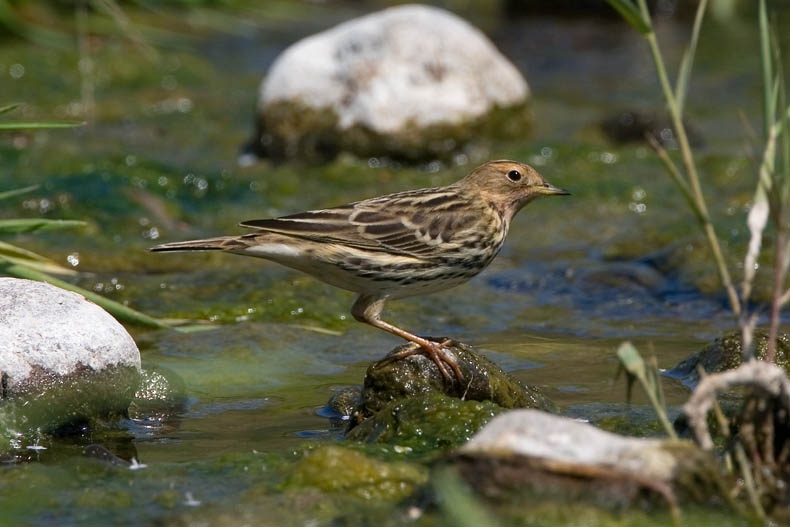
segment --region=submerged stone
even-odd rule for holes
[[[183,412],[186,404],[186,388],[183,380],[170,370],[159,368],[141,370],[139,386],[128,408],[129,417],[134,420],[152,422],[165,422],[176,417]]]
[[[112,316],[80,295],[41,282],[0,277],[0,375],[3,379],[0,406],[0,436],[24,437],[27,432],[50,431],[72,423],[115,414],[124,414],[139,382],[140,354],[132,338]]]
[[[349,386],[338,389],[334,392],[325,406],[318,413],[330,419],[330,422],[337,427],[343,427],[358,411],[361,399],[361,387],[357,386]]]
[[[294,158],[320,160],[332,157],[342,150],[358,154],[417,159],[442,156],[458,151],[475,135],[485,133],[489,114],[498,109],[514,110],[499,132],[523,135],[530,116],[525,106],[530,91],[522,75],[495,47],[483,33],[452,13],[439,8],[421,5],[404,5],[390,8],[352,20],[297,42],[275,60],[260,87],[257,130],[249,148],[250,153],[280,159]]]
[[[668,150],[673,150],[678,148],[673,125],[668,116],[659,115],[637,111],[623,111],[602,121],[600,125],[602,130],[609,140],[619,144],[633,142],[647,142],[647,136],[651,136]],[[698,147],[702,146],[703,142],[699,133],[696,128],[686,121],[684,121],[688,138],[692,146]]]
[[[668,376],[679,380],[691,389],[695,389],[700,380],[699,368],[701,367],[706,373],[715,373],[736,368],[742,363],[743,351],[740,331],[735,330],[717,339],[677,364],[665,373]],[[790,336],[781,333],[777,341],[776,364],[782,367],[787,372],[790,365]],[[759,359],[764,359],[767,347],[767,333],[756,329],[754,336],[754,344],[755,356]]]

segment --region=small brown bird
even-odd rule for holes
[[[463,378],[456,358],[443,347],[447,344],[423,338],[382,320],[380,316],[385,302],[389,299],[425,294],[447,289],[468,281],[488,266],[502,247],[512,219],[519,210],[535,198],[547,195],[566,195],[570,193],[548,184],[531,166],[501,159],[483,164],[461,180],[448,186],[407,191],[369,199],[333,208],[305,212],[278,218],[246,221],[239,225],[256,230],[248,234],[163,244],[150,249],[154,251],[218,250],[267,259],[304,272],[330,284],[359,294],[351,309],[354,318],[418,344],[420,348],[399,353],[392,359],[399,359],[421,351],[433,360],[446,379],[451,379],[447,366],[451,368],[459,380]]]

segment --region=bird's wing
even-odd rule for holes
[[[481,219],[480,211],[459,198],[454,190],[432,189],[429,191],[416,191],[375,198],[335,208],[305,212],[278,218],[244,221],[241,226],[322,242],[342,244],[363,249],[370,249],[425,258],[429,258],[437,253],[437,246],[441,245],[443,250],[451,250],[465,233],[475,229]]]

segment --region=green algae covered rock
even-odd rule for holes
[[[400,360],[390,360],[386,357],[368,368],[361,396],[361,412],[365,415],[374,414],[395,400],[431,393],[439,393],[465,400],[489,401],[503,408],[537,408],[554,412],[555,406],[539,389],[523,385],[485,357],[466,344],[450,340],[445,346],[455,355],[465,379],[452,381],[445,379],[432,360],[421,354],[415,354]],[[391,355],[417,347],[412,342],[392,350]]]
[[[554,412],[555,405],[536,388],[525,386],[467,345],[456,341],[449,341],[445,346],[457,359],[464,377],[461,381],[445,379],[432,360],[419,353],[397,360],[390,360],[386,357],[368,368],[357,409],[354,413],[346,439],[371,443],[382,443],[396,445],[420,453],[444,450],[462,445],[496,415],[511,408],[536,408]],[[394,349],[390,355],[413,348],[414,344],[409,343]]]
[[[490,401],[466,401],[437,393],[430,393],[414,397],[400,399],[392,402],[374,416],[365,420],[347,432],[345,439],[370,443],[383,443],[393,445],[415,453],[425,453],[437,450],[442,451],[462,445],[495,416],[506,410]]]
[[[410,495],[418,485],[424,484],[428,477],[428,470],[418,465],[401,462],[387,462],[374,459],[362,453],[337,446],[325,446],[309,452],[291,471],[284,484],[284,488],[298,488],[313,487],[325,492],[338,492],[351,495],[364,500],[396,500]]]
[[[680,362],[665,373],[670,377],[676,378],[692,389],[699,383],[699,367],[703,368],[706,373],[714,373],[736,368],[741,364],[743,353],[741,342],[741,335],[739,331],[732,331],[709,344]],[[777,342],[776,363],[787,372],[790,364],[790,339],[787,334],[781,334]],[[767,343],[767,334],[757,329],[754,336],[754,344],[755,354],[758,359],[764,359]]]

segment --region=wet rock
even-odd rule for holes
[[[697,225],[691,226],[686,222],[678,222],[675,226],[664,227],[648,232],[632,232],[617,239],[604,248],[603,255],[607,260],[633,260],[653,268],[674,283],[668,289],[679,288],[689,293],[695,292],[697,296],[702,295],[721,304],[719,310],[729,310],[719,275],[715,271],[714,261],[710,249]],[[759,274],[752,297],[755,302],[762,302],[770,299],[770,295],[765,296],[766,291]],[[738,253],[737,249],[725,246],[725,251],[733,255]],[[687,293],[679,290],[683,295]]]
[[[346,387],[335,392],[330,399],[327,405],[333,412],[340,416],[346,417],[350,417],[358,407],[361,400],[361,388],[358,386],[353,386],[351,387]]]
[[[451,382],[445,379],[434,362],[420,353],[396,360],[383,359],[371,365],[366,375],[358,407],[352,416],[346,439],[359,441],[391,444],[421,452],[444,450],[463,444],[494,416],[510,408],[539,408],[550,411],[556,410],[554,404],[536,388],[525,386],[465,344],[451,340],[446,346],[457,359],[464,378],[461,382]],[[389,356],[404,350],[413,349],[416,345],[409,343],[394,349]]]
[[[139,382],[140,354],[133,340],[120,323],[102,309],[79,295],[44,283],[10,278],[0,278],[0,374],[2,378],[2,399],[0,403],[0,436],[16,436],[27,431],[53,430],[71,423],[108,415],[125,413]]]
[[[630,438],[606,432],[588,424],[534,410],[516,410],[496,417],[450,459],[460,477],[481,496],[498,501],[522,502],[538,495],[541,500],[559,499],[565,501],[591,500],[598,505],[617,508],[644,503],[666,503],[674,510],[678,502],[689,501],[702,502],[719,499],[724,488],[716,461],[689,441]]]
[[[669,289],[667,278],[651,266],[637,261],[614,261],[597,264],[593,263],[583,269],[575,270],[569,278],[573,279],[577,286],[593,294],[598,294],[604,298],[618,291],[631,295],[659,297]],[[599,294],[605,290],[608,294]]]
[[[444,451],[462,445],[495,416],[507,410],[489,401],[466,401],[436,393],[430,393],[393,401],[373,416],[366,419],[346,432],[345,439],[355,441],[393,445],[399,449],[417,454],[437,455]]]
[[[736,368],[742,363],[743,352],[740,331],[733,331],[715,340],[665,372],[667,376],[677,379],[690,388],[695,389],[700,380],[699,367],[703,368],[706,373],[715,373]],[[786,334],[780,334],[777,344],[776,363],[787,371],[790,364],[790,337]],[[767,333],[756,329],[754,337],[754,345],[756,356],[760,359],[764,359],[767,346]]]
[[[166,422],[180,415],[184,411],[186,403],[186,388],[183,380],[170,370],[159,368],[141,370],[139,386],[128,408],[128,416],[136,421],[153,422]]]
[[[357,386],[350,386],[341,388],[334,392],[327,403],[325,407],[319,410],[319,414],[329,419],[331,424],[335,427],[344,427],[356,413],[359,408],[361,400],[361,387]]]
[[[601,122],[601,129],[610,141],[619,144],[634,142],[645,142],[648,134],[652,136],[668,150],[678,150],[678,145],[673,126],[669,118],[637,111],[624,111]],[[699,133],[690,123],[684,121],[688,139],[692,146],[703,146],[703,142]]]
[[[121,467],[127,467],[131,466],[131,463],[121,458],[102,445],[98,444],[90,444],[83,449],[83,454],[85,457],[99,461],[110,466]]]
[[[472,347],[460,342],[451,340],[445,345],[457,359],[464,378],[461,382],[448,382],[442,375],[435,363],[424,354],[415,354],[402,359],[389,361],[386,357],[370,366],[365,377],[361,398],[360,410],[363,415],[373,415],[394,400],[430,393],[439,393],[469,401],[490,401],[503,408],[538,408],[549,411],[555,410],[553,403],[537,388],[525,386],[505,372],[495,364],[475,351]],[[388,356],[410,349],[416,349],[416,344],[408,343],[394,349]],[[432,340],[443,341],[448,340],[439,338]]]
[[[351,495],[364,500],[396,500],[411,494],[415,487],[427,481],[427,471],[418,465],[401,462],[385,462],[371,458],[362,453],[336,446],[323,446],[309,453],[293,468],[285,483],[287,488],[297,488],[314,487],[326,492],[337,492]]]
[[[387,9],[355,19],[300,41],[288,48],[272,65],[260,88],[257,130],[247,150],[252,154],[276,159],[325,160],[344,150],[364,156],[386,156],[413,160],[446,156],[457,151],[472,138],[482,134],[523,135],[531,116],[525,104],[529,93],[527,83],[515,67],[501,55],[483,33],[451,13],[431,6],[405,5]]]

